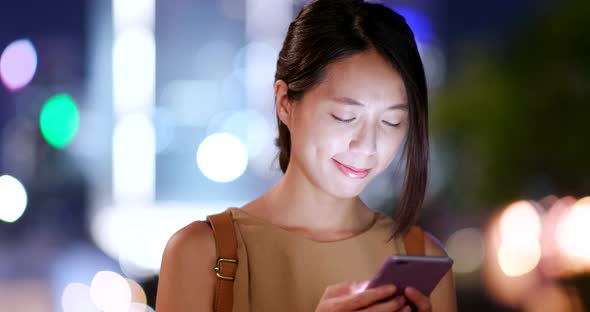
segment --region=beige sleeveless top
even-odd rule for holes
[[[233,312],[300,311],[314,311],[325,289],[329,285],[347,281],[357,281],[370,279],[379,269],[386,257],[395,254],[406,254],[402,238],[387,242],[394,220],[379,212],[373,224],[366,231],[346,239],[328,242],[318,242],[276,226],[236,208],[230,208],[236,232],[238,264],[234,285],[234,301]]]

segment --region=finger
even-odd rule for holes
[[[397,311],[403,308],[404,304],[406,300],[404,296],[396,296],[396,297],[385,302],[372,305],[364,309],[358,311],[363,312],[388,312]]]
[[[368,281],[356,281],[352,282],[348,281],[328,286],[325,291],[322,297],[325,299],[337,297],[350,294],[357,293],[359,288],[368,283]]]
[[[404,306],[403,309],[402,309],[398,312],[412,312],[412,310],[410,306]]]
[[[411,287],[407,287],[404,292],[407,298],[414,303],[419,312],[427,312],[432,311],[431,303],[429,298],[424,295],[419,291],[416,289]]]
[[[368,286],[370,281],[368,279],[367,281],[355,283],[352,287],[352,293],[356,294],[361,292],[365,290],[366,290],[367,286]]]
[[[343,310],[354,310],[364,308],[373,304],[379,301],[387,298],[391,296],[395,293],[396,287],[393,285],[385,285],[379,287],[368,289],[360,293],[347,296],[338,299],[338,300],[335,304],[337,307]]]

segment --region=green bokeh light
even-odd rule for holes
[[[40,128],[43,136],[49,145],[53,146],[54,148],[61,149],[68,145],[74,139],[79,127],[79,113],[73,98],[67,94],[61,93],[63,94],[57,94],[49,98],[41,110],[40,121]]]

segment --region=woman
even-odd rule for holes
[[[395,285],[364,290],[363,286],[378,270],[386,256],[406,253],[402,237],[413,224],[417,211],[422,204],[427,180],[428,145],[427,92],[423,67],[412,32],[402,17],[384,6],[356,0],[317,0],[306,5],[291,24],[278,59],[274,87],[278,129],[279,162],[284,175],[274,187],[260,197],[240,208],[230,208],[238,244],[238,262],[233,289],[233,311],[409,311],[412,304],[419,311],[456,311],[455,292],[451,272],[446,274],[428,298],[411,287],[405,290],[404,295],[391,298]],[[216,276],[212,269],[216,260],[215,238],[209,224],[195,221],[179,231],[170,240],[163,256],[157,300],[157,312],[186,311],[213,311]],[[358,196],[373,178],[382,173],[393,161],[398,151],[405,154],[406,174],[395,221],[385,215],[368,208]],[[446,255],[430,236],[425,236],[425,255]]]

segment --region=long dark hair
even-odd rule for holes
[[[428,174],[429,147],[428,138],[428,105],[426,81],[423,66],[412,31],[402,16],[381,4],[369,3],[359,0],[316,0],[307,4],[290,25],[278,59],[275,80],[283,80],[287,85],[287,97],[291,100],[300,100],[305,92],[317,84],[324,78],[326,66],[335,61],[373,48],[389,62],[394,69],[398,71],[404,83],[409,103],[409,126],[402,152],[402,157],[405,161],[405,175],[399,201],[399,206],[395,215],[397,225],[392,230],[391,238],[405,234],[414,223],[418,212],[422,205],[426,190]],[[291,145],[289,128],[280,121],[277,114],[278,128],[278,137],[275,142],[279,149],[279,160],[281,171],[286,172],[290,157]]]

